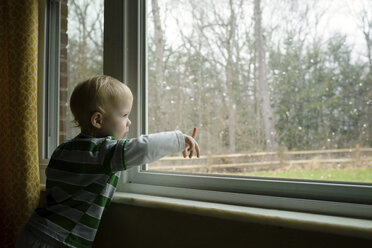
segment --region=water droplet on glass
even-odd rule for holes
[[[167,87],[164,89],[169,90],[172,88],[170,86],[165,86]]]
[[[298,130],[302,130],[302,127],[300,126],[299,125]]]

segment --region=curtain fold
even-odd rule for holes
[[[37,63],[38,41],[38,0],[1,0],[0,7],[0,106],[0,224],[0,247],[13,247],[20,228],[26,223],[33,210],[38,206],[40,194],[39,185],[38,141],[37,126]]]

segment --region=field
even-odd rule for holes
[[[312,170],[286,171],[272,171],[262,172],[240,173],[223,173],[225,174],[232,175],[249,176],[266,177],[285,178],[302,179],[325,180],[339,181],[366,182],[372,183],[372,168],[350,168],[348,169],[336,169],[318,170],[320,169]]]
[[[372,148],[361,148],[358,144],[355,148],[343,149],[317,150],[295,151],[286,151],[281,149],[277,152],[264,152],[214,155],[208,154],[203,156],[199,159],[193,159],[189,160],[181,157],[168,157],[164,158],[159,161],[149,165],[150,170],[193,173],[250,176],[260,177],[323,180],[372,183]]]

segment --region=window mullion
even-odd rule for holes
[[[60,5],[59,1],[51,0],[47,1],[46,40],[46,46],[45,81],[45,90],[44,101],[46,108],[45,107],[44,118],[44,145],[43,158],[48,159],[58,144],[59,130],[59,91],[60,67],[59,69],[60,55]]]

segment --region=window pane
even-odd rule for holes
[[[148,170],[201,173],[325,180],[372,182],[372,46],[372,2],[359,0],[351,2],[346,0],[311,1],[266,1],[262,0],[244,1],[148,0],[147,26],[148,62],[148,113],[149,133],[178,129],[190,135],[194,126],[198,128],[197,137],[203,156],[199,159],[183,159],[180,154],[165,158],[148,166]]]
[[[61,36],[60,47],[61,51],[60,60],[60,142],[66,139],[70,139],[77,135],[80,131],[73,122],[73,117],[69,105],[69,100],[72,92],[77,83],[95,75],[103,73],[103,27],[104,22],[103,15],[103,7],[104,0],[64,0],[61,5]]]

